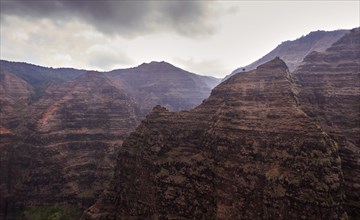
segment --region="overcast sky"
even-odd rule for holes
[[[223,77],[238,67],[247,65],[258,59],[273,49],[283,41],[296,39],[312,31],[323,30],[349,29],[360,26],[360,1],[211,1],[144,1],[72,0],[1,0],[1,26],[1,59],[27,62],[44,66],[61,67],[71,67],[84,69],[107,70],[137,66],[143,62],[158,61],[166,61],[191,72],[218,77]]]

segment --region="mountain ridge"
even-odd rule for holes
[[[351,30],[320,31],[318,31],[313,31],[306,35],[294,40],[285,41],[280,44],[274,49],[265,55],[261,58],[246,66],[235,69],[232,73],[227,76],[225,76],[223,80],[225,80],[230,76],[243,71],[243,69],[248,70],[254,69],[259,65],[268,61],[276,57],[279,57],[285,61],[291,72],[295,70],[298,65],[302,62],[303,58],[313,51],[323,52],[343,36]]]

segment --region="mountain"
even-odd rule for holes
[[[1,167],[6,170],[1,177],[1,187],[7,189],[1,192],[8,195],[4,202],[3,208],[10,212],[22,206],[28,207],[61,204],[73,205],[84,208],[94,202],[94,198],[98,196],[111,178],[115,159],[115,151],[121,145],[122,141],[139,122],[139,109],[131,98],[126,93],[120,85],[114,83],[102,73],[94,72],[88,72],[72,80],[48,87],[37,101],[28,106],[25,124],[11,131],[17,136],[10,142],[1,143],[2,152],[5,156],[1,158]]]
[[[35,212],[43,213],[53,210],[78,213],[94,202],[111,179],[116,160],[115,155],[122,142],[136,127],[154,105],[163,104],[174,110],[192,108],[210,95],[209,78],[187,72],[164,62],[159,63],[143,64],[138,67],[110,72],[99,72],[60,68],[55,69],[15,62],[1,61],[0,82],[1,119],[0,124],[0,146],[1,150],[0,165],[1,174],[0,183],[1,196],[0,201],[0,218],[10,218]]]
[[[294,74],[291,73],[283,60],[276,58],[258,67],[254,70],[235,75],[218,85],[201,105],[189,111],[172,112],[158,105],[125,141],[120,149],[114,177],[109,186],[98,201],[83,214],[82,219],[284,219],[355,219],[359,217],[359,141],[359,88],[360,64],[359,29],[354,29],[335,43],[323,53],[315,52],[308,55]]]
[[[244,69],[248,71],[256,68],[256,67],[273,59],[276,57],[280,57],[286,63],[289,68],[291,72],[295,70],[298,65],[303,61],[304,57],[311,53],[313,51],[323,52],[344,35],[350,31],[346,30],[337,30],[335,31],[315,31],[310,33],[295,40],[291,41],[286,41],[277,46],[276,48],[258,60],[244,67],[239,68],[235,70],[229,75],[223,79],[226,79],[238,72],[242,72]]]
[[[335,142],[298,107],[296,92],[298,88],[283,61],[277,58],[252,71],[236,75],[216,87],[209,98],[198,107],[190,111],[173,113],[160,106],[156,107],[124,143],[120,151],[113,181],[108,190],[96,204],[88,209],[82,219],[130,218],[147,219],[240,219],[280,218],[285,219],[300,217],[307,218],[326,217],[330,219],[339,218],[346,214],[341,206],[343,199],[340,186],[342,182],[341,163]]]
[[[137,67],[126,69],[114,70],[109,73],[110,76],[119,80],[131,88],[130,91],[140,105],[144,112],[147,113],[156,105],[163,105],[170,109],[175,111],[189,109],[194,107],[201,103],[206,98],[210,95],[211,90],[219,81],[219,79],[198,75],[185,71],[166,62],[159,62],[143,63]]]
[[[313,52],[306,57],[303,62],[293,74],[297,77],[302,89],[299,95],[304,111],[315,121],[317,121],[322,127],[338,144],[342,165],[342,169],[345,182],[344,185],[346,200],[346,206],[349,216],[360,216],[360,135],[360,66],[360,28],[351,31],[323,53]]]

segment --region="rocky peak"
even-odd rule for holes
[[[206,80],[208,79],[186,71],[165,62],[150,62],[152,63],[141,64],[140,66],[123,70],[114,71],[109,74],[111,77],[116,79],[131,87],[131,91],[133,96],[141,106],[145,113],[150,112],[153,107],[157,105],[161,105],[164,106],[170,110],[183,110],[192,108],[201,103],[201,101],[209,96],[211,89]]]
[[[168,112],[168,110],[166,108],[159,105],[156,105],[152,110],[150,114],[152,113],[163,112]]]
[[[278,57],[275,57],[274,59],[264,64],[258,66],[257,69],[263,69],[270,70],[280,68],[284,69],[288,69],[287,65],[286,64],[283,60]]]
[[[161,62],[155,61],[153,61],[149,63],[144,63],[138,66],[138,67],[140,70],[157,71],[167,71],[171,70],[178,69],[178,68],[169,63],[168,63],[164,61],[159,61]]]

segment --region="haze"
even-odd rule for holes
[[[0,41],[1,59],[26,62],[53,67],[71,67],[83,69],[108,70],[136,66],[144,62],[164,60],[191,72],[218,77],[223,77],[238,67],[247,65],[263,56],[283,41],[295,39],[312,31],[323,30],[349,29],[360,26],[360,1],[209,1],[68,1],[64,0],[34,1],[25,0],[15,1],[1,0],[1,36]]]

